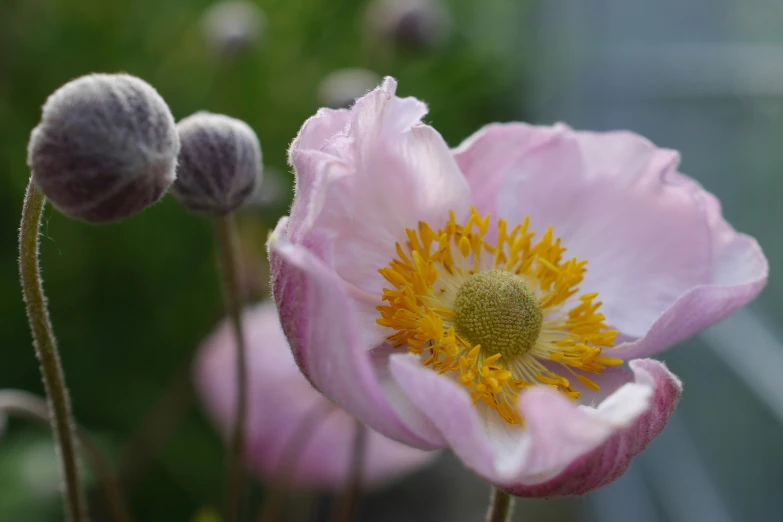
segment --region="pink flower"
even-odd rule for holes
[[[247,438],[247,465],[262,478],[286,483],[291,486],[341,489],[347,482],[357,424],[353,418],[312,388],[295,364],[280,326],[274,303],[263,303],[247,310],[244,315],[248,347],[248,361],[250,390]],[[225,320],[202,346],[194,369],[197,388],[207,411],[224,436],[228,437],[233,423],[236,393],[235,366],[235,346],[229,322]],[[367,436],[364,475],[367,485],[378,485],[395,477],[423,466],[431,461],[435,454],[410,448],[370,430]]]
[[[296,194],[289,218],[282,218],[269,242],[274,294],[296,361],[313,385],[362,421],[388,436],[423,449],[450,447],[465,464],[494,484],[520,497],[581,494],[615,480],[665,425],[681,394],[681,383],[662,363],[644,358],[673,346],[752,300],[764,287],[769,267],[755,239],[738,233],[722,218],[719,202],[691,179],[677,172],[679,156],[629,132],[595,133],[574,131],[566,126],[538,127],[517,123],[488,125],[452,152],[435,129],[421,122],[427,107],[415,98],[397,98],[395,81],[390,78],[347,110],[321,110],[304,124],[289,153],[296,175]]]

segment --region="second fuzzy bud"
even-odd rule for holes
[[[212,216],[224,215],[237,209],[252,195],[260,180],[262,172],[262,155],[259,141],[254,131],[245,122],[227,116],[205,112],[199,112],[180,121],[177,125],[181,148],[178,160],[177,178],[171,190],[175,197],[190,210],[197,213]]]

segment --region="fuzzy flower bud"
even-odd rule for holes
[[[445,5],[440,0],[376,0],[369,5],[366,15],[368,27],[372,34],[377,34],[399,48],[412,50],[429,49],[435,47],[443,41],[448,33],[450,18]]]
[[[320,103],[325,106],[333,108],[348,108],[360,97],[373,90],[381,81],[380,76],[370,70],[358,68],[346,68],[333,71],[321,80],[318,89],[318,95]]]
[[[254,131],[245,122],[227,116],[205,112],[199,112],[179,122],[177,128],[182,146],[180,153],[177,179],[172,188],[172,193],[185,207],[196,213],[214,216],[224,215],[237,209],[253,194],[262,174],[262,155],[259,141]]]
[[[107,223],[120,220],[139,212],[159,200],[174,180],[179,143],[173,117],[167,105],[153,87],[138,78],[123,74],[90,74],[65,84],[49,97],[43,107],[41,122],[32,132],[28,149],[28,163],[32,170],[32,180],[54,207],[67,216],[91,223]]]
[[[261,8],[252,2],[241,0],[225,0],[214,4],[205,11],[202,20],[202,25],[206,39],[215,52],[227,55],[232,55],[246,50],[257,44],[263,34],[266,23],[266,18]]]

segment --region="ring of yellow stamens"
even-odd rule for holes
[[[549,228],[536,243],[527,219],[509,232],[505,220],[498,220],[496,241],[493,245],[485,240],[489,229],[490,215],[482,217],[473,208],[465,225],[458,224],[452,212],[444,228],[435,232],[425,223],[420,223],[417,230],[408,229],[406,245],[396,244],[397,258],[379,271],[393,288],[384,289],[378,324],[394,330],[387,340],[422,357],[423,364],[442,374],[456,372],[456,379],[468,389],[473,399],[498,412],[510,424],[522,423],[515,405],[520,390],[536,384],[549,385],[575,400],[580,394],[561,373],[571,375],[587,388],[598,389],[598,385],[583,373],[600,374],[606,367],[622,364],[621,360],[605,356],[602,351],[612,347],[617,333],[606,325],[595,293],[576,296],[586,270],[586,261],[562,258],[565,250]]]

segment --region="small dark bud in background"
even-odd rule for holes
[[[449,14],[443,2],[439,0],[374,0],[369,6],[366,13],[368,27],[372,34],[379,36],[396,47],[407,50],[425,50],[437,47],[446,39],[450,24]]]
[[[358,68],[347,68],[335,70],[322,79],[318,87],[318,100],[324,106],[335,108],[347,108],[354,104],[356,99],[366,94],[380,84],[381,80],[380,76],[369,70]]]
[[[172,192],[179,201],[190,210],[200,214],[219,216],[232,212],[241,206],[254,192],[261,180],[262,168],[262,156],[259,141],[254,131],[245,123],[237,119],[222,115],[203,112],[199,112],[179,122],[177,128],[182,146],[180,153],[177,179],[172,188]]]
[[[258,43],[262,38],[266,23],[266,18],[261,8],[252,2],[240,0],[226,0],[214,4],[205,11],[202,20],[202,25],[207,41],[214,51],[223,55],[234,55],[250,49]]]
[[[93,74],[68,82],[49,97],[43,107],[41,122],[32,132],[28,149],[28,160],[34,183],[55,208],[67,216],[96,224],[118,221],[141,211],[159,200],[174,180],[179,144],[173,117],[167,105],[154,88],[142,80],[125,74]]]

